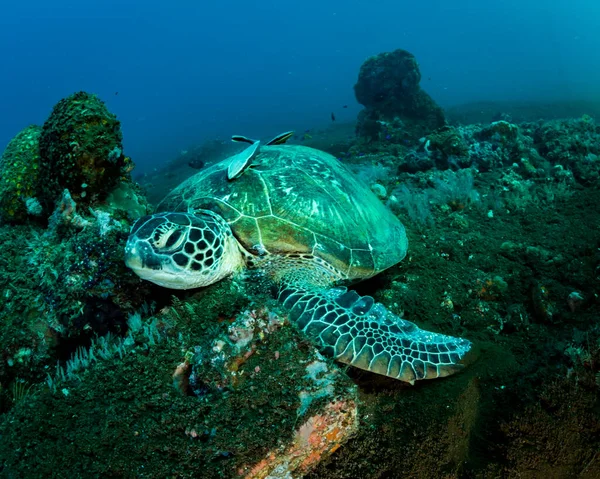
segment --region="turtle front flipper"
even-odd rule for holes
[[[464,367],[460,362],[473,345],[468,340],[426,331],[388,311],[385,307],[368,296],[360,296],[355,292],[342,287],[324,290],[284,285],[279,291],[279,299],[290,312],[291,317],[302,331],[315,341],[325,354],[333,357],[338,361],[413,384],[416,380],[437,378],[450,375]]]

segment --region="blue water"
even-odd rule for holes
[[[420,62],[423,88],[443,106],[481,100],[542,100],[597,99],[600,85],[600,64],[595,57],[600,48],[600,3],[596,0],[413,1],[387,0],[308,0],[300,1],[194,0],[157,1],[107,0],[32,0],[25,2],[5,1],[0,9],[0,149],[26,124],[43,123],[56,101],[80,89],[99,94],[122,122],[126,151],[142,169],[162,165],[183,148],[208,138],[238,133],[254,136],[269,136],[279,130],[315,128],[329,124],[332,111],[340,122],[353,120],[361,107],[354,100],[353,87],[361,63],[369,56],[401,47],[413,53]]]

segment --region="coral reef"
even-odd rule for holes
[[[149,211],[137,185],[123,180],[89,204],[80,190],[61,187],[36,222],[27,220],[40,207],[11,188],[6,198],[19,204],[19,214],[0,225],[3,247],[0,253],[0,475],[10,477],[92,476],[105,477],[304,477],[311,479],[406,477],[423,478],[600,477],[599,433],[600,343],[599,311],[600,245],[593,231],[599,220],[599,129],[592,117],[519,123],[510,114],[499,114],[485,124],[439,126],[413,141],[402,129],[410,120],[388,119],[372,144],[361,139],[340,158],[403,218],[411,246],[406,260],[378,277],[354,286],[360,292],[392,306],[399,316],[433,330],[470,338],[476,345],[478,357],[460,375],[426,384],[411,386],[325,360],[293,326],[268,294],[264,278],[253,275],[224,281],[202,290],[172,294],[139,281],[122,265],[123,243],[132,219]],[[394,138],[381,142],[382,133]]]
[[[85,345],[97,334],[104,334],[108,331],[124,332],[126,315],[142,305],[148,299],[149,285],[141,283],[124,264],[124,246],[130,226],[126,213],[106,207],[82,214],[66,190],[51,218],[47,229],[31,226],[12,227],[6,226],[0,229],[3,240],[3,250],[0,256],[0,289],[3,299],[0,303],[0,339],[4,361],[0,362],[0,383],[10,382],[11,378],[18,377],[34,380],[45,374],[44,368],[80,345]]]
[[[38,197],[38,192],[40,173],[40,164],[39,141],[41,128],[35,125],[31,125],[20,132],[11,140],[0,159],[0,221],[16,223],[22,222],[28,218],[40,216],[42,212]]]
[[[32,126],[19,133],[6,148],[0,168],[0,234],[3,246],[0,256],[0,295],[0,344],[2,351],[0,366],[0,385],[32,383],[40,379],[49,365],[63,359],[78,347],[87,346],[95,335],[109,332],[124,333],[126,315],[146,302],[150,285],[142,284],[123,263],[123,248],[132,221],[149,212],[149,206],[138,186],[129,180],[128,170],[133,164],[120,153],[121,136],[118,123],[97,98],[79,92],[59,103],[43,129]],[[106,161],[114,163],[114,170],[98,156],[107,153]]]
[[[447,125],[436,130],[426,137],[424,148],[430,152],[439,154],[436,163],[439,168],[444,169],[450,166],[467,166],[463,160],[464,157],[468,156],[468,146],[458,130],[451,126]]]
[[[474,135],[470,140],[471,147],[470,151],[472,163],[482,171],[486,171],[511,165],[518,164],[526,175],[533,176],[537,174],[536,167],[540,165],[543,161],[542,157],[538,154],[534,147],[534,142],[532,138],[523,133],[517,125],[501,120],[474,131],[469,132]],[[466,136],[470,134],[465,131]]]
[[[133,314],[128,319],[129,333],[122,339],[110,334],[95,340],[89,348],[77,350],[64,366],[52,370],[43,386],[37,388],[10,413],[17,421],[2,421],[3,439],[0,443],[0,462],[3,473],[18,475],[37,474],[45,476],[56,470],[83,470],[94,475],[128,474],[133,470],[143,470],[152,477],[187,476],[194,471],[206,478],[229,477],[301,477],[333,453],[356,432],[358,423],[357,387],[334,364],[327,364],[314,348],[274,310],[248,303],[232,281],[224,281],[190,301],[176,301],[153,316]],[[195,370],[189,383],[195,386],[182,393],[181,382],[171,380],[172,373],[181,374],[181,358],[197,365],[201,361],[206,366]],[[231,305],[246,306],[242,313],[230,318]],[[17,446],[24,437],[32,438],[28,446]],[[39,435],[39,421],[44,422],[44,433]],[[313,398],[307,408],[303,407],[309,394]]]
[[[541,155],[553,165],[559,165],[572,171],[576,180],[581,183],[589,185],[597,182],[600,177],[600,126],[596,125],[596,121],[587,114],[578,119],[570,120],[558,120],[544,123],[533,131],[533,137]]]
[[[93,204],[104,199],[110,190],[116,186],[122,179],[126,179],[133,168],[132,160],[123,154],[121,124],[97,96],[83,92],[78,92],[58,102],[43,126],[39,142],[42,160],[41,165],[41,176],[44,181],[42,195],[43,203],[50,207],[64,189],[68,189],[77,202],[86,205]]]

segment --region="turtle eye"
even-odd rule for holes
[[[185,236],[181,230],[177,228],[178,229],[170,229],[163,231],[159,232],[159,234],[155,236],[154,245],[157,249],[167,251],[173,251],[181,247],[182,244],[185,240]]]

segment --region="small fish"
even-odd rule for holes
[[[243,142],[251,144],[253,144],[256,140],[251,139],[247,137],[240,135],[232,135],[231,140],[234,142]]]
[[[334,113],[332,111],[331,115],[331,119],[332,121],[336,121],[336,118]]]
[[[117,91],[113,94],[115,94],[115,96],[119,94],[119,92]]]
[[[268,142],[267,145],[281,145],[287,142],[287,140],[294,136],[294,131],[289,131],[278,135]]]
[[[348,105],[343,105],[343,107],[341,108],[347,109],[348,107]]]
[[[189,167],[195,169],[202,169],[204,166],[204,161],[203,161],[199,159],[194,159],[190,161],[189,160],[188,165]]]

